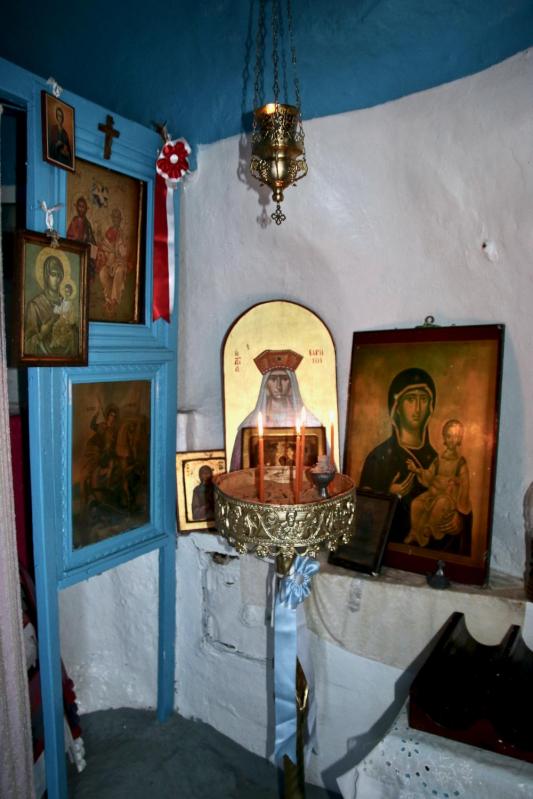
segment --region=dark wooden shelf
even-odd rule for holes
[[[491,646],[481,644],[469,634],[463,613],[455,612],[449,618],[428,657],[411,686],[409,706],[409,724],[414,728],[486,749],[533,763],[533,653],[523,642],[520,626],[512,625],[499,645]]]

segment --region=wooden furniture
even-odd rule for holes
[[[409,723],[411,727],[533,763],[533,729],[531,723],[533,712],[533,696],[531,692],[533,677],[533,653],[523,642],[520,626],[512,625],[499,645],[489,646],[481,644],[469,634],[463,613],[454,612],[444,626],[430,654],[413,682],[410,690]]]

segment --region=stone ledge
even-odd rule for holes
[[[512,623],[524,626],[526,603],[522,581],[516,577],[492,571],[489,584],[483,587],[453,583],[448,590],[440,591],[428,587],[425,576],[385,567],[379,577],[372,577],[327,563],[327,553],[320,553],[321,569],[313,582],[313,590],[305,605],[308,626],[318,636],[357,655],[404,670],[414,664],[451,614],[456,611],[464,612],[468,630],[481,644],[498,645]],[[239,557],[241,603],[245,606],[250,605],[265,608],[267,601],[267,584],[273,565],[249,555]],[[237,554],[220,536],[196,533],[192,535],[195,546],[205,552]]]
[[[526,604],[522,583],[518,578],[493,572],[489,586],[484,587],[453,584],[448,590],[440,591],[428,587],[425,576],[387,568],[379,577],[371,577],[322,562],[320,572],[314,579],[313,591],[306,605],[308,625],[317,635],[361,656],[403,669],[412,665],[454,611],[464,612],[469,632],[481,643],[488,645],[498,644],[512,624],[524,625]]]
[[[476,594],[481,596],[505,598],[525,602],[526,598],[522,579],[518,577],[491,569],[488,585],[484,586],[469,585],[453,582],[447,591],[454,593]],[[380,575],[376,577],[353,571],[328,563],[326,559],[321,558],[321,573],[342,574],[373,582],[386,583],[392,585],[428,588],[425,575],[413,573],[387,567],[383,567]]]

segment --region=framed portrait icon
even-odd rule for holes
[[[398,502],[392,522],[384,561],[386,565],[422,573],[435,572],[437,560],[444,560],[448,578],[464,583],[484,584],[488,572],[495,481],[504,326],[495,324],[451,327],[426,326],[412,329],[354,333],[348,408],[344,471],[353,478],[358,488],[396,495]]]
[[[265,427],[263,436],[264,448],[264,466],[294,466],[296,450],[296,432],[294,427],[289,428]],[[313,466],[317,463],[318,456],[326,454],[326,429],[322,426],[309,428],[306,431],[303,463],[304,467]],[[249,427],[242,430],[242,450],[243,468],[257,467],[259,460],[258,452],[259,448],[259,434],[257,428]]]
[[[87,310],[88,301],[87,286],[88,249],[85,244],[59,239],[57,246],[53,246],[50,237],[29,230],[18,233],[18,266],[16,278],[16,299],[17,303],[13,333],[12,359],[15,364],[29,366],[87,365],[87,341],[88,333]]]
[[[144,281],[144,217],[145,183],[133,177],[78,159],[75,173],[67,175],[67,238],[88,244],[90,249],[89,262],[89,321],[116,323],[139,323],[141,315],[141,300]]]
[[[48,92],[42,90],[41,97],[42,137],[43,145],[43,159],[53,165],[74,172],[76,166],[75,151],[75,113],[74,108]]]
[[[101,542],[113,536],[142,527],[150,522],[150,475],[151,381],[129,379],[72,384],[72,455],[71,460],[72,548],[77,549]]]
[[[176,455],[177,498],[179,530],[183,533],[195,531],[216,531],[214,507],[214,486],[213,479],[226,471],[226,463],[223,450],[206,451],[180,452]]]
[[[258,426],[261,413],[264,429],[265,466],[290,466],[295,456],[296,426],[299,420],[305,428],[305,466],[313,466],[321,454],[331,454],[330,432],[332,424],[338,429],[336,370],[336,353],[332,335],[322,320],[309,308],[284,300],[273,300],[255,305],[248,309],[233,322],[225,337],[222,355],[224,386],[224,414],[227,468],[231,471],[256,466],[258,454]],[[333,461],[338,464],[338,435],[333,442]]]

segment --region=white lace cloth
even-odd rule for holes
[[[343,799],[531,799],[533,795],[533,765],[521,761],[409,728],[407,720],[407,712],[405,706],[391,730],[379,744],[355,767],[337,780]]]

